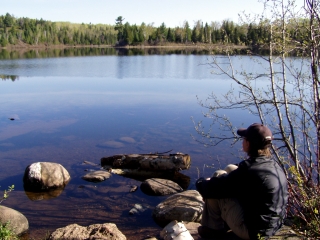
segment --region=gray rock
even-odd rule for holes
[[[133,208],[129,211],[129,214],[132,215],[141,213],[145,211],[149,208],[148,206],[144,206],[140,204],[135,204]]]
[[[141,191],[148,195],[157,196],[161,196],[178,193],[178,192],[182,192],[183,190],[178,184],[172,181],[167,179],[155,178],[150,178],[152,179],[148,179],[143,182],[142,182],[140,187]]]
[[[32,164],[27,167],[25,171],[23,180],[24,182],[25,188],[33,190],[44,190],[64,187],[70,180],[70,176],[67,170],[61,165],[57,163],[47,162],[38,162]]]
[[[119,240],[125,240],[126,238],[118,229],[116,225],[112,223],[106,223],[102,224],[94,224],[86,227],[78,225],[79,224],[72,224],[65,227],[56,229],[49,237],[50,240],[67,239],[81,239],[85,240],[94,239]]]
[[[29,224],[27,218],[21,213],[13,209],[0,205],[0,223],[3,224],[9,222],[8,228],[12,230],[16,235],[20,235],[25,232],[29,229]]]
[[[161,238],[165,240],[194,240],[187,228],[185,226],[183,222],[179,222],[175,220],[171,222],[160,232],[160,234]]]
[[[169,197],[165,200],[156,206],[156,207],[153,211],[152,215],[156,223],[160,225],[160,226],[164,226],[174,220],[188,222],[200,222],[201,220],[203,208],[204,203],[201,196],[198,191],[194,190],[189,190],[184,192],[175,194]]]
[[[135,192],[138,188],[139,187],[135,185],[131,185],[131,187],[129,191],[130,192]]]
[[[87,173],[86,175],[81,178],[85,180],[87,181],[94,182],[101,182],[109,178],[112,175],[109,172],[101,170],[97,171],[95,171]]]
[[[200,223],[190,222],[184,222],[185,227],[187,228],[191,235],[195,240],[199,238],[200,240],[200,237],[198,233],[198,227],[202,225]]]

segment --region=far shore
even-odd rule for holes
[[[9,44],[5,47],[0,47],[0,49],[11,51],[21,51],[36,50],[55,49],[59,49],[82,48],[110,48],[139,49],[152,49],[156,48],[171,49],[192,49],[199,50],[216,51],[221,52],[219,51],[232,50],[248,50],[251,48],[243,45],[225,44],[205,44],[201,43],[197,44],[193,43],[182,44],[170,43],[161,43],[154,45],[148,45],[150,44],[145,45],[141,44],[142,45],[128,45],[124,46],[110,45],[72,45],[56,44],[58,45],[52,44],[40,44],[32,45],[24,43],[20,41],[19,43],[15,44]]]

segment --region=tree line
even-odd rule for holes
[[[201,20],[195,21],[193,27],[186,21],[181,25],[173,28],[167,27],[164,22],[158,27],[148,24],[143,23],[140,25],[132,24],[123,21],[125,20],[121,15],[116,19],[114,25],[102,24],[80,24],[65,22],[54,22],[23,17],[17,18],[8,13],[0,16],[0,43],[3,48],[9,44],[14,45],[20,41],[27,44],[34,45],[40,44],[51,45],[56,45],[60,44],[69,45],[118,45],[122,46],[129,45],[160,45],[169,43],[192,44],[202,43],[205,44],[231,44],[249,46],[260,46],[266,44],[270,41],[270,28],[268,20],[257,23],[249,23],[238,24],[230,20],[226,20],[219,22],[203,23]],[[290,28],[290,21],[299,22],[303,25],[307,23],[305,19],[291,19],[288,24],[287,35],[293,42],[302,44],[307,38],[306,33],[300,30],[304,28]]]

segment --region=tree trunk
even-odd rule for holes
[[[165,155],[151,154],[132,154],[126,155],[124,154],[101,158],[101,166],[110,166],[111,168],[124,169],[140,169],[154,171],[178,171],[182,170],[189,169],[191,162],[190,156],[186,154],[178,153],[176,154]]]

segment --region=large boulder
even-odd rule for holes
[[[141,183],[140,187],[141,191],[148,195],[155,196],[160,196],[174,194],[180,192],[184,191],[183,190],[178,184],[172,181],[167,179],[155,178],[150,178],[152,179],[148,179]]]
[[[13,209],[0,205],[0,224],[3,224],[1,225],[8,223],[8,228],[14,233],[17,235],[20,235],[27,231],[29,228],[29,224],[27,218],[21,213]]]
[[[85,240],[90,239],[95,239],[118,240],[126,240],[126,237],[120,232],[115,224],[111,223],[105,223],[103,224],[94,224],[86,227],[78,225],[79,224],[72,224],[65,227],[56,229],[49,237],[50,240],[67,239],[81,239]]]
[[[188,222],[201,222],[203,207],[204,203],[201,196],[198,191],[194,190],[189,190],[181,193],[174,194],[156,206],[156,207],[153,211],[152,215],[156,223],[160,225],[160,226],[164,226],[174,220]]]
[[[25,188],[32,190],[45,190],[64,187],[70,180],[70,176],[67,170],[61,165],[57,163],[47,162],[37,162],[33,163],[26,168],[23,179]]]

